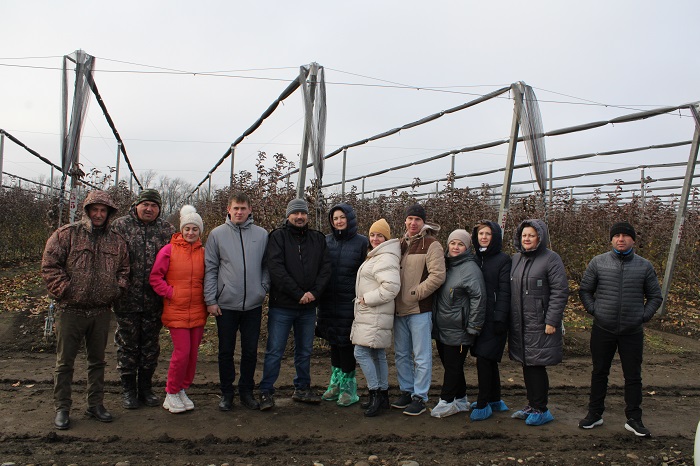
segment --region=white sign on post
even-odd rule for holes
[[[75,214],[77,207],[78,202],[77,201],[77,188],[72,188],[70,194],[70,223],[73,223],[75,220]]]

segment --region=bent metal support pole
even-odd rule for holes
[[[514,106],[512,123],[505,169],[504,180],[501,191],[501,199],[498,217],[498,222],[503,232],[505,232],[506,223],[510,200],[510,193],[513,170],[518,139],[520,115],[523,104],[523,93],[524,83],[519,82],[512,84],[511,89],[513,93]]]
[[[688,106],[695,120],[695,129],[689,156],[684,183],[680,198],[673,232],[672,241],[666,265],[662,287],[662,293],[663,301],[660,309],[658,315],[663,315],[666,313],[667,301],[678,252],[683,231],[683,227],[686,217],[686,210],[696,165],[700,140],[700,103]]]

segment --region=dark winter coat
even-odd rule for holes
[[[473,344],[475,338],[481,331],[485,317],[486,307],[486,291],[481,271],[475,262],[473,252],[469,249],[456,257],[450,257],[447,252],[445,256],[446,272],[446,280],[435,293],[433,297],[434,306],[432,316],[433,321],[432,332],[432,337],[445,345],[452,346],[469,346]]]
[[[56,299],[59,310],[90,317],[110,311],[110,307],[119,296],[125,293],[128,287],[129,261],[127,246],[123,238],[113,231],[110,226],[110,221],[117,210],[108,195],[101,191],[92,191],[87,195],[84,205],[86,212],[81,221],[60,227],[51,236],[47,242],[42,258],[41,273],[50,295]],[[104,227],[94,228],[86,210],[92,204],[104,204],[110,209]]]
[[[488,247],[483,252],[478,249],[478,236],[476,227],[472,233],[472,243],[476,249],[475,254],[476,263],[480,266],[486,287],[487,301],[485,321],[483,328],[471,350],[472,355],[494,361],[501,362],[507,338],[507,329],[510,319],[510,312],[511,298],[510,281],[511,259],[506,253],[502,252],[502,231],[499,225],[493,222],[487,222],[492,232],[492,238]],[[499,335],[494,327],[496,322],[501,329]]]
[[[512,257],[511,278],[511,319],[509,333],[509,358],[528,366],[544,366],[555,365],[562,361],[563,345],[562,319],[568,298],[568,284],[564,265],[559,255],[547,248],[549,240],[547,228],[542,220],[524,220],[515,232],[514,245],[518,252]],[[534,251],[522,251],[521,236],[523,229],[528,226],[533,227],[538,233],[539,243]],[[544,332],[546,324],[556,328],[555,333],[548,335]]]
[[[357,234],[357,222],[355,212],[349,204],[340,203],[332,207],[329,213],[329,222],[331,226],[332,233],[326,236],[327,249],[331,264],[331,277],[319,303],[316,335],[326,340],[333,345],[347,346],[351,345],[350,336],[354,315],[355,282],[358,269],[365,259],[369,245],[367,237]],[[347,223],[346,229],[340,231],[333,228],[332,216],[335,210],[342,210],[346,217]]]
[[[283,226],[272,231],[269,236],[265,254],[271,283],[270,296],[270,307],[277,307],[300,310],[315,310],[319,300],[330,278],[331,273],[325,238],[320,231],[308,228],[308,224],[301,228],[295,226],[286,221]],[[306,292],[311,292],[316,300],[303,305],[298,303]]]
[[[155,293],[149,282],[151,270],[155,261],[157,254],[163,246],[169,243],[172,236],[177,231],[173,225],[159,217],[147,224],[138,219],[135,205],[128,214],[115,220],[112,228],[125,239],[129,248],[130,264],[131,269],[129,280],[130,285],[128,291],[115,303],[114,310],[116,314],[143,313],[160,317],[162,313],[163,299]]]
[[[586,311],[594,317],[594,324],[607,331],[618,335],[642,332],[643,324],[650,320],[662,304],[662,293],[652,264],[632,251],[626,255],[611,251],[592,258],[580,284],[579,295]]]

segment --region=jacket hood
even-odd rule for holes
[[[503,235],[502,230],[499,224],[488,220],[482,220],[472,229],[472,245],[474,249],[474,253],[478,256],[482,256],[495,255],[502,251],[503,241]],[[486,225],[492,230],[492,238],[490,243],[486,250],[482,251],[479,250],[478,234],[477,229],[480,225]]]
[[[392,238],[382,243],[375,248],[370,249],[367,254],[366,260],[374,256],[382,254],[392,254],[396,255],[400,260],[401,256],[401,251],[400,242],[398,238]]]
[[[235,224],[231,219],[229,214],[228,213],[226,217],[225,224],[226,224],[233,228],[241,229],[246,228],[253,224],[254,224],[254,219],[251,213],[245,221],[241,224]]]
[[[513,242],[516,251],[526,254],[531,254],[538,253],[547,248],[547,244],[549,244],[549,237],[547,225],[541,219],[528,219],[521,222],[515,232]],[[533,227],[537,232],[539,239],[539,243],[534,251],[525,251],[522,249],[521,238],[522,232],[525,227]]]
[[[425,222],[420,232],[412,238],[416,238],[427,236],[437,236],[437,233],[440,231],[441,227],[437,224]],[[408,232],[406,232],[405,235],[406,238],[411,238],[408,236]]]
[[[344,203],[340,203],[333,206],[329,211],[328,218],[333,236],[338,240],[346,240],[354,237],[357,233],[357,221],[355,211],[349,204]],[[333,214],[336,210],[340,210],[345,214],[347,221],[347,227],[343,230],[334,229],[332,220]]]
[[[108,217],[105,225],[107,227],[116,214],[118,210],[111,197],[107,192],[100,190],[93,190],[88,193],[83,203],[83,207],[88,224],[91,224],[88,215],[87,216],[89,206],[95,204],[102,204],[108,206]]]

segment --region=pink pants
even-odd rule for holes
[[[169,328],[170,333],[173,344],[173,350],[168,371],[166,387],[166,392],[170,394],[177,394],[180,390],[189,388],[194,379],[198,354],[198,349],[202,339],[204,331],[204,326],[187,329],[188,328]]]

